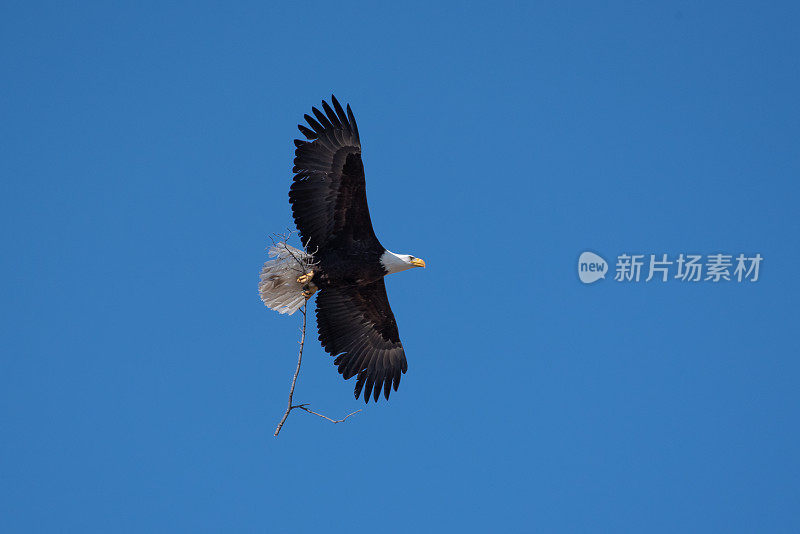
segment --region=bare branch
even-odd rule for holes
[[[284,247],[284,249],[295,261],[298,265],[302,274],[308,273],[309,269],[318,264],[318,261],[314,261],[314,256],[318,249],[311,253],[308,252],[308,242],[304,245],[301,243],[305,256],[304,258],[299,258],[289,247]],[[291,230],[288,230],[284,233],[273,233],[269,235],[273,247],[277,247],[279,243],[287,245],[290,238],[295,232]]]
[[[362,411],[362,408],[356,411],[348,414],[341,419],[336,420],[322,414],[313,411],[308,408],[308,403],[293,405],[293,396],[301,366],[306,335],[307,319],[307,308],[308,300],[306,300],[300,310],[303,317],[301,332],[297,365],[292,379],[288,397],[287,407],[274,433],[274,437],[278,435],[292,410],[298,408],[311,414],[316,415],[335,424],[343,422],[350,417],[355,414]],[[298,258],[287,248],[286,249],[302,267],[304,273],[315,264],[312,255],[308,255],[306,260],[302,260]],[[285,244],[291,235],[291,231],[286,234],[274,234],[270,236],[274,246],[277,246],[276,239]]]
[[[294,406],[292,404],[293,396],[296,383],[300,370],[305,339],[307,318],[307,302],[306,300],[301,311],[303,316],[303,322],[300,341],[300,346],[297,365],[291,384],[289,394],[287,408],[275,431],[274,436],[278,436],[279,433]]]
[[[344,421],[351,416],[362,411],[362,409],[357,410],[347,415],[343,419],[335,420],[331,418],[313,411],[307,408],[308,404],[304,404],[293,406],[293,408],[298,408],[303,410],[307,412],[318,416],[332,422],[334,424],[343,422]]]

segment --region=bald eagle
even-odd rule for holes
[[[263,302],[270,308],[283,313],[294,313],[318,290],[316,316],[320,341],[326,352],[335,357],[334,363],[345,380],[357,376],[354,393],[358,399],[363,389],[365,403],[372,394],[376,403],[382,390],[387,401],[392,387],[397,391],[402,373],[407,372],[407,363],[394,315],[390,307],[383,276],[416,267],[426,267],[423,260],[407,254],[397,254],[384,248],[374,233],[367,204],[365,179],[358,128],[350,106],[345,111],[335,97],[331,96],[332,107],[323,100],[322,111],[312,106],[313,116],[303,115],[309,126],[297,125],[306,140],[295,140],[294,176],[289,195],[294,220],[305,250],[300,250],[281,241],[268,251],[273,259],[265,263],[260,276],[259,291]]]

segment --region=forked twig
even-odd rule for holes
[[[291,384],[289,392],[287,408],[275,431],[274,436],[278,436],[278,435],[290,413],[290,411],[296,407],[292,405],[293,396],[296,383],[300,370],[305,339],[307,318],[307,300],[301,310],[303,317],[303,321],[301,333],[300,346],[297,365]]]
[[[303,317],[297,366],[292,379],[289,393],[287,407],[274,433],[274,437],[278,435],[292,410],[298,408],[311,414],[316,415],[335,424],[343,421],[363,410],[360,409],[347,415],[341,419],[336,420],[322,414],[313,411],[306,407],[310,404],[306,403],[296,405],[292,405],[294,392],[301,365],[306,335],[307,317],[307,308],[308,300],[306,300],[300,310]],[[298,263],[305,264],[307,267],[314,264],[308,260],[304,262],[292,255]],[[291,234],[277,236],[285,243]],[[274,246],[275,240],[270,236],[273,241]]]
[[[303,404],[294,406],[294,408],[298,408],[303,410],[307,412],[318,416],[332,422],[333,424],[344,422],[348,418],[357,413],[362,411],[362,409],[357,410],[347,415],[343,418],[338,420],[335,420],[322,414],[313,411],[307,408],[308,403]]]

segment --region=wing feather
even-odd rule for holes
[[[347,106],[347,116],[352,128],[356,140],[360,145],[360,139],[357,124],[349,104]]]
[[[348,120],[346,115],[337,99],[332,95],[332,102],[338,118],[341,124],[347,124]]]
[[[319,122],[322,125],[327,129],[333,129],[334,127],[326,116],[316,107],[312,107],[312,111]]]
[[[314,131],[318,134],[325,132],[325,128],[313,118],[309,115],[305,113],[304,118]]]
[[[340,121],[337,115],[331,108],[328,103],[323,100],[322,102],[322,106],[331,122],[336,129],[342,129],[344,125]],[[332,100],[336,101],[335,100],[332,94]]]

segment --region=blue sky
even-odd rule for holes
[[[800,120],[800,11],[795,3],[497,3],[487,4],[191,3],[80,4],[5,2],[0,16],[2,225],[0,358],[0,529],[4,532],[281,532],[426,531],[587,532],[796,532],[800,527],[798,308],[798,191]],[[297,121],[331,92],[352,105],[360,127],[373,225],[385,247],[425,258],[429,267],[391,276],[386,285],[410,364],[399,392],[339,425],[294,412],[278,438],[273,438],[296,360],[299,319],[265,310],[255,291],[269,233],[292,225],[287,196]],[[760,254],[765,257],[757,283],[579,283],[575,262],[588,249],[612,262],[622,253]],[[312,334],[295,399],[334,417],[362,408]]]

